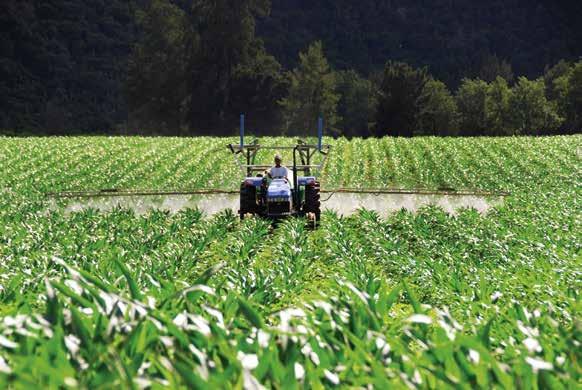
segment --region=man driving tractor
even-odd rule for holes
[[[271,178],[273,179],[278,178],[283,178],[287,180],[288,180],[288,168],[285,168],[287,167],[281,165],[282,161],[282,157],[278,154],[277,153],[274,157],[275,166],[271,167],[270,170],[266,171],[267,175]]]

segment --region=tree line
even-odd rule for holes
[[[463,78],[454,93],[444,83],[432,76],[427,68],[416,68],[404,62],[388,61],[382,70],[364,76],[352,69],[335,71],[328,61],[321,41],[314,42],[298,54],[297,67],[287,70],[265,49],[263,41],[256,36],[256,18],[267,16],[270,8],[269,0],[202,0],[180,3],[168,0],[153,0],[137,14],[142,34],[129,59],[127,91],[129,109],[129,131],[137,133],[192,135],[229,135],[234,133],[240,112],[246,114],[249,129],[258,134],[312,134],[319,116],[324,117],[328,133],[338,136],[488,135],[549,134],[579,131],[582,127],[582,63],[561,62],[545,71],[544,76],[534,80],[522,76],[515,79],[510,63],[492,54],[483,63],[476,78]]]
[[[495,55],[505,59],[509,58],[516,74],[534,78],[543,72],[545,65],[557,63],[561,58],[576,59],[582,54],[582,25],[578,22],[582,11],[582,2],[573,0],[388,0],[273,0],[272,13],[266,18],[260,18],[257,27],[258,34],[265,42],[265,46],[286,68],[294,68],[298,63],[297,53],[303,50],[312,42],[319,40],[323,42],[328,60],[338,69],[353,69],[365,74],[382,69],[387,59],[406,62],[416,67],[428,65],[433,75],[455,90],[463,77],[473,78],[482,75],[482,66],[495,60]]]
[[[373,98],[376,102],[376,111],[372,118],[376,121],[370,125],[372,135],[380,136],[386,133],[401,136],[425,135],[492,136],[523,135],[541,135],[580,132],[582,128],[582,62],[572,63],[562,61],[546,70],[543,77],[532,80],[522,76],[513,81],[493,72],[489,74],[490,80],[464,78],[455,92],[451,92],[444,83],[432,77],[426,69],[415,69],[406,64],[389,62],[385,67],[381,83]]]
[[[0,133],[17,134],[60,134],[74,131],[86,133],[100,133],[111,130],[127,118],[127,107],[123,86],[126,75],[127,56],[137,35],[134,21],[134,14],[140,1],[109,0],[1,0],[0,5],[0,91]]]
[[[298,134],[313,126],[321,113],[331,134],[351,136],[435,134],[509,134],[529,132],[547,133],[579,131],[575,63],[564,62],[543,71],[544,64],[554,64],[561,58],[578,58],[582,33],[576,18],[580,7],[565,1],[532,0],[525,7],[522,0],[492,0],[488,2],[436,0],[427,5],[426,0],[362,0],[356,3],[350,0],[281,0],[272,3],[266,0],[4,0],[0,4],[0,134],[38,134],[232,134],[240,113],[247,113],[248,127],[258,134]],[[535,110],[535,118],[520,113],[532,106],[545,105],[546,110]],[[545,102],[540,99],[540,73],[543,78]],[[514,74],[527,76],[534,84],[524,82]],[[507,89],[496,80],[498,76],[506,80]],[[525,93],[529,103],[519,103]]]

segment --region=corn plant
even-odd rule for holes
[[[325,139],[334,147],[321,181],[326,187],[406,186],[472,188],[512,191],[506,201],[483,215],[472,209],[459,210],[454,216],[432,205],[414,213],[403,210],[384,218],[364,208],[350,217],[325,211],[320,228],[310,231],[302,219],[289,219],[274,225],[258,218],[240,219],[229,210],[210,217],[195,209],[172,213],[157,210],[141,215],[121,207],[105,213],[90,209],[70,214],[60,207],[49,207],[44,192],[96,188],[178,188],[211,187],[236,190],[240,177],[223,145],[233,140],[207,137],[194,139],[117,137],[0,138],[0,388],[334,388],[578,388],[581,380],[580,264],[580,155],[582,136],[535,138],[429,138],[367,140]],[[264,140],[269,145],[293,140],[270,137]]]

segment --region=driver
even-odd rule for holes
[[[271,178],[283,178],[287,180],[288,180],[288,169],[284,166],[281,165],[282,161],[281,155],[277,154],[274,157],[275,166],[271,167],[269,171],[267,171],[268,176]]]

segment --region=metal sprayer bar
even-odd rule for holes
[[[202,195],[225,194],[238,195],[240,191],[230,190],[211,189],[181,190],[170,190],[166,191],[156,190],[122,190],[109,189],[105,190],[83,191],[68,191],[56,193],[47,193],[46,196],[52,198],[80,198],[103,197],[119,197],[142,196]],[[420,189],[385,188],[371,189],[366,189],[338,188],[336,189],[322,189],[320,193],[330,194],[330,198],[334,193],[361,194],[369,194],[373,195],[394,194],[427,195],[458,196],[485,196],[506,197],[512,195],[508,192],[499,192],[476,190],[442,190]]]
[[[169,190],[165,191],[159,190],[103,190],[80,192],[82,191],[68,191],[56,193],[47,193],[46,196],[52,198],[80,198],[103,197],[119,197],[142,196],[148,196],[197,195],[228,194],[238,194],[240,191],[213,189],[202,189],[198,190]]]
[[[309,144],[301,144],[297,146],[263,146],[259,144],[250,144],[246,145],[238,146],[232,145],[234,149],[240,151],[247,149],[248,150],[256,150],[260,149],[269,150],[292,150],[296,148],[299,149],[316,149],[320,146]],[[331,148],[331,145],[321,145],[322,149],[327,149]]]
[[[450,189],[411,188],[413,189],[399,188],[369,188],[365,189],[353,188],[340,188],[336,189],[322,189],[321,193],[328,193],[332,194],[337,193],[360,194],[370,194],[374,195],[391,194],[427,195],[459,196],[484,196],[507,197],[511,195],[511,193],[504,191],[488,191],[476,189],[462,189],[458,190]]]

